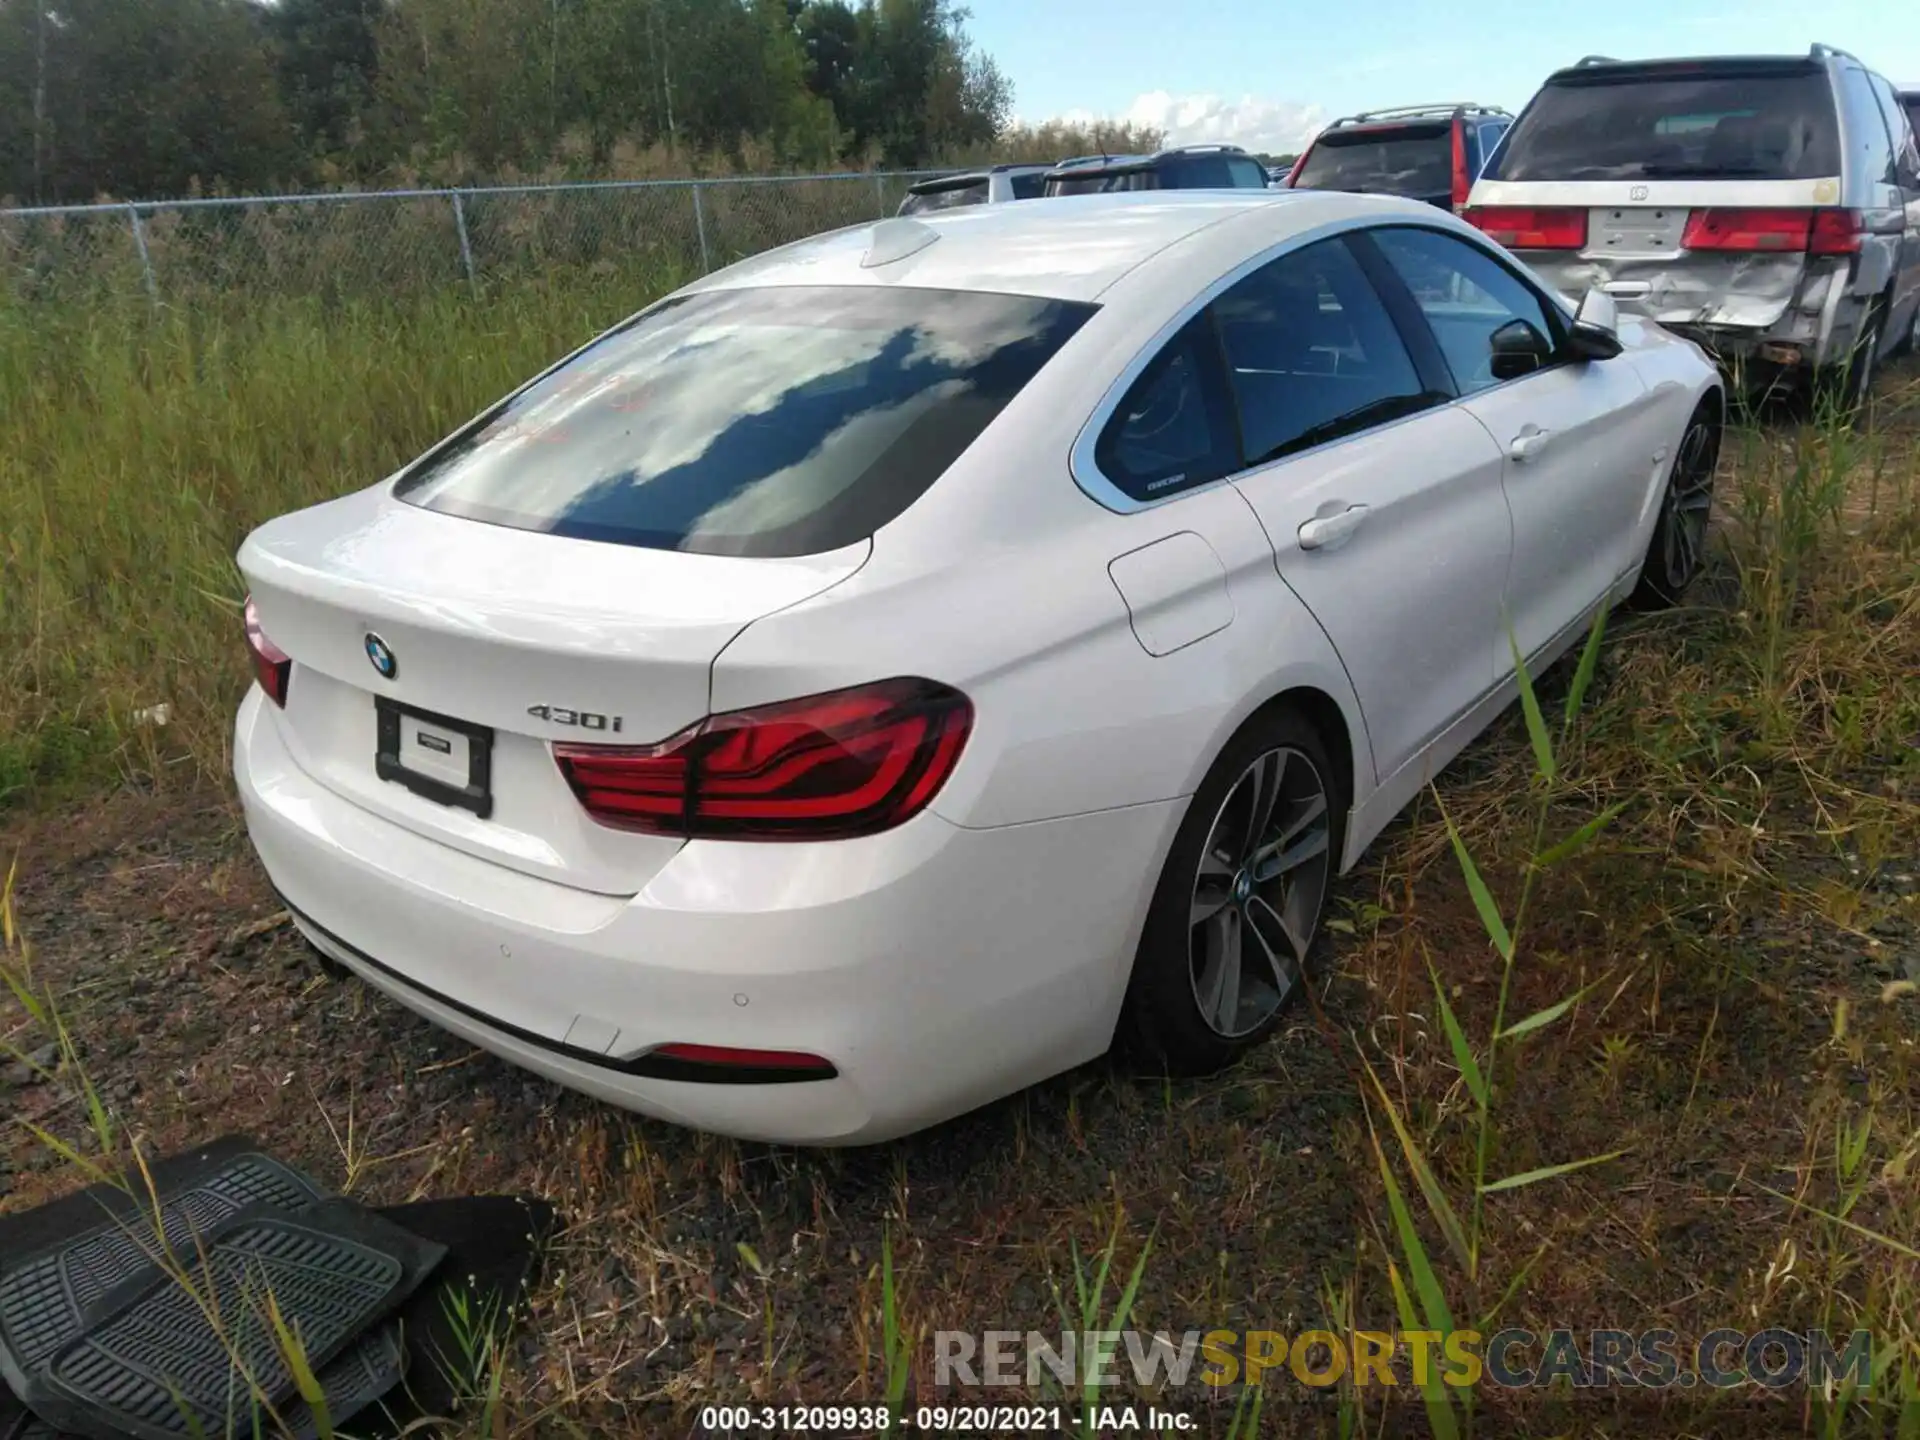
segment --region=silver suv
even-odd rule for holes
[[[1806,56],[1624,61],[1595,57],[1553,74],[1515,122],[1471,190],[1466,216],[1570,297],[1597,286],[1618,304],[1692,338],[1755,383],[1828,381],[1849,404],[1864,395],[1877,360],[1920,338],[1920,147],[1894,88],[1847,52],[1816,45]]]
[[[897,212],[901,216],[986,203],[995,204],[1040,197],[1045,190],[1044,178],[1051,167],[1046,164],[1002,164],[986,169],[967,171],[925,179],[911,185]]]

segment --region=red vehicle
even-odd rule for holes
[[[1286,182],[1288,187],[1397,195],[1421,200],[1457,211],[1513,116],[1498,107],[1461,103],[1448,105],[1413,106],[1369,112],[1337,120],[1315,138],[1297,160]]]

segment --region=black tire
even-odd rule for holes
[[[1875,302],[1848,356],[1842,361],[1825,367],[1813,380],[1813,419],[1817,422],[1833,417],[1849,423],[1857,419],[1869,395],[1878,370],[1878,360],[1888,308],[1886,302]]]
[[[1229,742],[1192,799],[1166,859],[1144,926],[1123,1011],[1120,1040],[1130,1057],[1156,1072],[1203,1075],[1227,1065],[1271,1033],[1303,983],[1345,837],[1347,779],[1336,771],[1316,727],[1290,708],[1277,707],[1257,715]],[[1208,854],[1208,840],[1221,840],[1223,823],[1238,833],[1247,830],[1260,800],[1260,778],[1277,757],[1279,766],[1267,823],[1231,856]],[[1227,996],[1223,955],[1230,948],[1245,960]],[[1225,897],[1206,921],[1196,924],[1192,918],[1217,895]],[[1202,1007],[1203,986],[1213,1004],[1213,1019]]]
[[[1700,570],[1704,556],[1711,508],[1712,486],[1723,433],[1723,420],[1719,401],[1709,396],[1695,410],[1675,454],[1639,578],[1629,602],[1635,609],[1656,610],[1677,604]]]

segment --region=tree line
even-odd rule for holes
[[[1011,84],[965,32],[966,13],[948,0],[0,0],[0,195],[22,204],[417,182],[468,184],[531,176],[562,178],[857,165],[918,166],[953,159],[1056,157],[1062,153],[1151,145],[1158,137],[1121,128],[1010,130]]]

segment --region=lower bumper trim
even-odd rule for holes
[[[279,898],[299,926],[410,991],[462,1015],[506,1037],[578,1063],[613,1073],[641,1078],[709,1084],[796,1085],[835,1079],[839,1072],[831,1066],[798,1070],[790,1067],[716,1064],[647,1052],[622,1061],[559,1042],[508,1023],[417,982],[321,926],[280,894]]]

